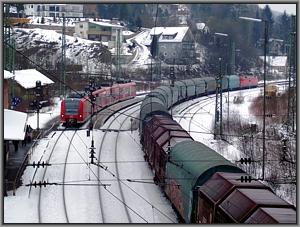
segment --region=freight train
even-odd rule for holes
[[[154,181],[160,185],[177,212],[182,222],[193,223],[296,223],[296,208],[274,194],[270,188],[258,181],[250,180],[250,176],[241,169],[205,145],[194,140],[170,115],[168,109],[181,102],[191,98],[214,93],[216,88],[215,79],[209,77],[175,82],[173,87],[163,86],[156,88],[146,96],[141,106],[140,115],[140,125],[139,129],[145,157],[155,174]],[[229,76],[226,83],[222,83],[222,88],[234,90],[247,87],[257,87],[257,78]]]
[[[92,103],[88,95],[84,93],[78,93],[74,94],[71,94],[65,99],[61,102],[60,120],[63,125],[70,126],[77,126],[78,124],[82,124],[88,120],[91,116],[91,107]],[[136,96],[136,83],[132,82],[123,83],[115,84],[111,86],[102,87],[92,92],[92,93],[95,98],[95,105],[94,112],[97,112],[102,109],[117,102],[132,98]]]

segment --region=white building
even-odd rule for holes
[[[188,26],[184,26],[182,27],[153,27],[148,35],[145,40],[143,44],[147,46],[151,49],[151,46],[155,36],[156,36],[157,44],[155,48],[155,52],[153,57],[157,57],[161,60],[169,64],[173,63],[180,64],[192,64],[196,61],[195,54],[195,49],[194,38]]]
[[[123,32],[124,27],[119,25],[101,21],[85,20],[87,21],[82,21],[75,24],[75,32],[77,36],[84,39],[93,40],[97,41],[108,42],[109,46],[111,47],[115,47],[118,40],[119,40],[121,44],[123,40],[122,30]]]
[[[83,17],[83,5],[81,4],[57,4],[54,3],[50,4],[24,4],[24,9],[26,16],[33,16],[54,17],[62,17],[64,13],[65,18],[66,17]]]
[[[267,56],[266,58],[266,62],[268,67],[268,71],[274,73],[286,73],[288,69],[288,65],[287,56]],[[264,60],[264,56],[260,56],[260,60],[262,61],[262,64]]]

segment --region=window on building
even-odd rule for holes
[[[51,17],[55,17],[55,13],[49,13],[50,18]]]
[[[56,6],[56,11],[60,11],[59,6]]]
[[[176,32],[175,34],[168,35],[170,34],[166,35],[162,35],[162,39],[166,40],[170,40],[175,38],[177,34]]]
[[[37,11],[40,11],[40,5],[37,6]]]
[[[81,28],[83,28],[83,25],[81,24],[78,26]]]
[[[50,6],[49,9],[49,11],[55,11],[55,6]]]
[[[45,10],[45,6],[43,4],[42,9],[44,12]]]
[[[33,5],[31,5],[31,8],[33,8]]]

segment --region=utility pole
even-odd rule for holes
[[[171,101],[173,104],[173,91],[175,80],[175,74],[174,70],[175,66],[174,68],[175,59],[173,59],[173,66],[170,67],[170,71],[171,87],[171,96],[172,96]],[[171,117],[172,115],[172,106],[171,108]]]
[[[256,18],[244,17],[239,17],[240,19],[249,21],[260,22],[264,23],[264,86],[263,105],[263,146],[263,151],[262,158],[263,156],[262,167],[262,179],[260,180],[264,180],[265,172],[265,155],[266,151],[265,146],[265,126],[266,108],[266,58],[267,54],[268,36],[268,30],[269,22],[266,20]]]
[[[291,30],[290,37],[290,46],[288,59],[289,69],[289,77],[288,98],[288,102],[287,123],[287,131],[289,131],[289,127],[291,126],[292,128],[292,132],[294,132],[295,128],[295,115],[296,95],[296,60],[295,62],[296,56],[296,38],[295,21],[295,17],[296,16],[292,15],[291,26],[292,32]]]
[[[227,97],[228,95],[227,100],[228,104],[227,111],[227,131],[229,135],[229,104],[230,106],[229,101],[229,96],[230,84],[230,80],[228,76],[227,79],[228,86],[227,89],[228,93]]]
[[[4,49],[4,68],[14,74],[15,68],[15,41],[12,37],[13,30],[10,21],[9,23],[9,18],[10,4],[5,4],[5,8],[4,27],[4,44],[5,42]],[[9,100],[13,100],[14,96],[14,80],[9,80],[9,94],[10,92]],[[12,101],[10,103],[11,110],[15,107],[12,105]]]
[[[215,118],[214,135],[214,139],[217,139],[217,135],[219,135],[218,139],[223,137],[222,134],[222,58],[219,58],[219,74],[216,78],[216,92],[215,111]]]
[[[235,43],[230,37],[229,41],[230,45],[230,62],[229,73],[230,75],[234,75],[235,73]]]
[[[117,72],[116,81],[118,81],[120,77],[120,29],[115,30],[117,31],[117,41],[116,39],[117,44],[116,47],[117,45],[116,51],[117,49]]]
[[[62,89],[62,85],[60,81],[60,95],[61,93],[64,97],[65,95],[65,60],[66,52],[65,48],[66,44],[65,35],[65,19],[64,12],[62,15],[63,19],[62,34],[62,38],[61,36],[62,41],[61,52],[61,80],[63,80],[63,92]]]

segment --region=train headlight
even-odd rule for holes
[[[80,118],[82,118],[82,115],[79,115]]]
[[[62,113],[61,117],[63,118],[64,116]]]

